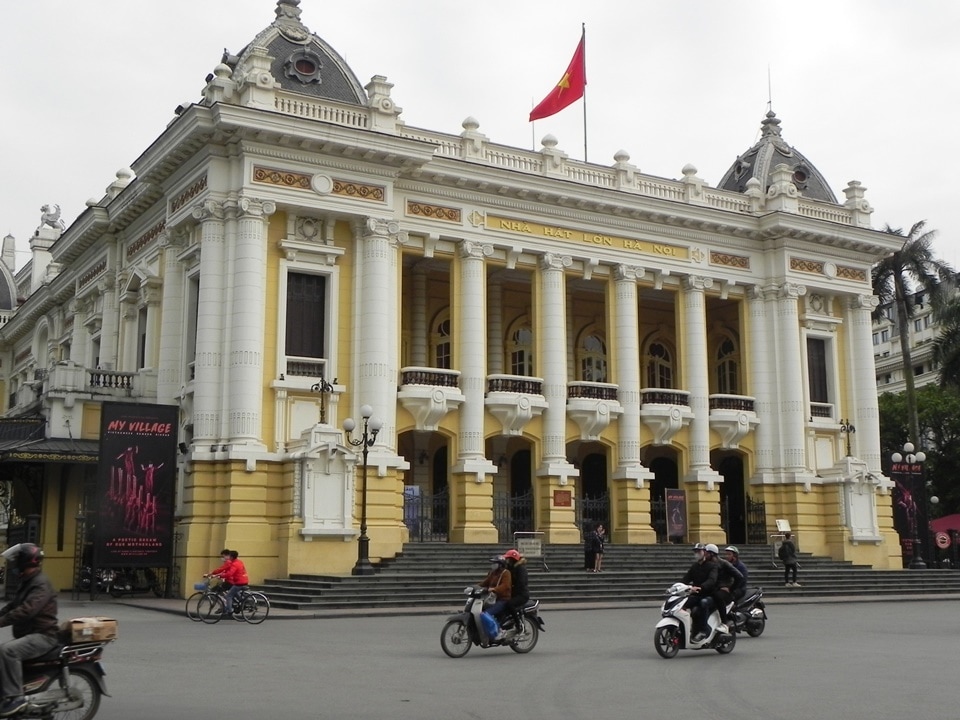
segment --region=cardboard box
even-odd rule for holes
[[[95,617],[80,617],[62,622],[63,635],[72,642],[86,642],[110,640],[117,638],[118,626],[116,619],[99,616]]]

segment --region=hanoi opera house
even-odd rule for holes
[[[361,84],[337,52],[305,26],[297,0],[278,0],[273,21],[236,55],[224,52],[194,104],[182,106],[154,142],[67,226],[47,217],[31,238],[32,261],[14,274],[11,237],[4,243],[0,348],[7,424],[42,419],[42,437],[25,453],[15,440],[0,440],[11,521],[33,515],[56,583],[67,588],[78,559],[78,511],[97,507],[95,473],[102,403],[112,401],[177,406],[175,589],[181,592],[227,547],[240,551],[254,582],[295,573],[348,574],[357,557],[363,478],[371,560],[394,557],[407,542],[511,543],[515,531],[539,532],[547,543],[580,543],[583,523],[602,519],[617,545],[683,541],[764,543],[780,518],[789,520],[803,551],[883,568],[902,567],[888,480],[882,473],[871,327],[871,264],[898,247],[897,238],[871,228],[871,210],[860,182],[850,181],[839,199],[813,164],[783,139],[779,117],[769,111],[753,148],[731,147],[732,166],[714,188],[686,164],[677,180],[644,175],[622,150],[606,165],[572,160],[548,134],[537,151],[498,145],[469,117],[452,133],[408,127],[383,75]],[[364,405],[382,422],[365,464],[342,424]],[[683,537],[667,537],[664,497],[683,490]]]

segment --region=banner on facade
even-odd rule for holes
[[[668,488],[665,490],[666,520],[667,534],[668,540],[677,542],[682,541],[686,533],[686,506],[685,491],[677,489]]]
[[[97,522],[92,534],[96,567],[166,567],[172,562],[174,496],[176,473],[178,407],[174,406],[105,402],[102,406],[97,491]]]
[[[921,464],[901,462],[891,465],[890,477],[895,481],[892,496],[894,508],[894,527],[900,536],[905,555],[912,556],[921,549],[912,547],[915,540],[922,546],[927,539],[928,532],[928,523],[926,509],[923,505],[924,492],[923,483],[923,468]]]

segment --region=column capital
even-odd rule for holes
[[[785,282],[778,287],[778,297],[781,299],[786,299],[795,300],[805,295],[806,293],[806,287],[797,283]]]
[[[396,235],[400,232],[400,227],[398,222],[394,220],[388,220],[371,217],[367,217],[359,220],[357,224],[364,237],[377,236],[382,237]]]
[[[242,197],[237,200],[236,205],[237,215],[242,218],[266,218],[276,212],[276,204],[272,201],[246,197]]]
[[[614,267],[614,277],[616,281],[635,281],[645,276],[646,270],[642,267],[623,264],[619,264]]]
[[[572,257],[568,255],[560,255],[553,253],[544,253],[539,260],[539,266],[541,270],[547,271],[551,270],[560,271],[572,265]]]
[[[461,257],[465,259],[476,259],[481,260],[485,257],[493,256],[494,250],[492,244],[480,243],[468,240],[463,240],[459,242]]]
[[[224,207],[223,203],[212,199],[207,199],[192,208],[191,214],[194,219],[200,222],[215,220],[223,220],[224,216]]]
[[[685,291],[699,291],[701,292],[712,287],[714,282],[712,278],[696,275],[687,275],[682,278],[681,282],[682,286]]]
[[[872,295],[867,295],[859,294],[849,298],[849,307],[854,310],[867,310],[871,312],[879,306],[879,298]]]

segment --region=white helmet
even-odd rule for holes
[[[711,553],[715,555],[719,555],[719,550],[717,545],[711,543],[706,545],[704,549],[706,553]]]

